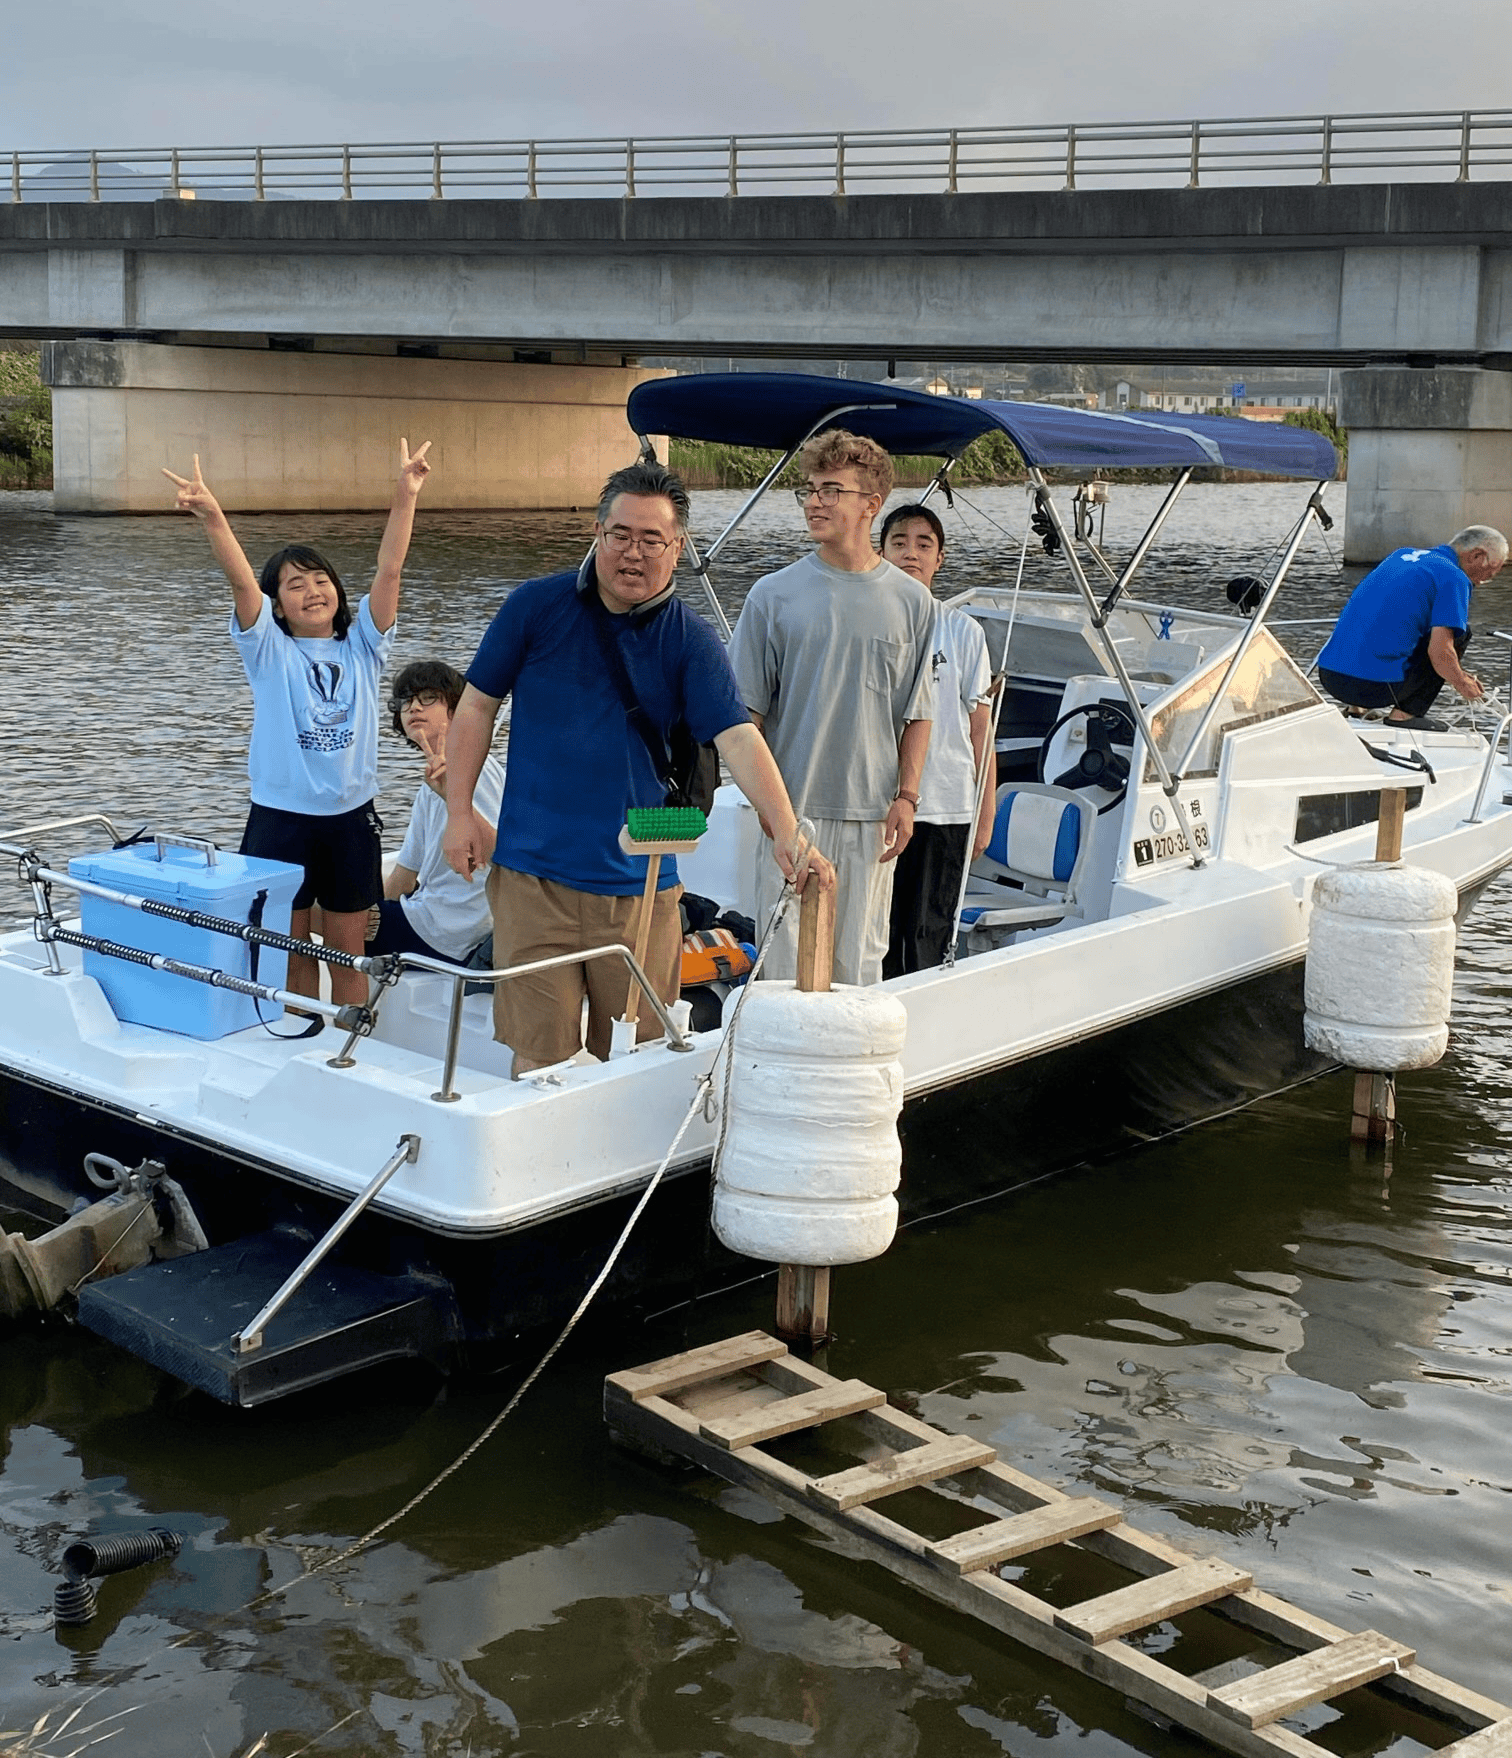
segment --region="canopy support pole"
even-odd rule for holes
[[[1179,785],[1206,735],[1226,691],[1265,620],[1266,615],[1295,559],[1310,525],[1322,513],[1321,498],[1327,482],[1319,481],[1290,537],[1274,576],[1238,643],[1221,682],[1200,719],[1176,768],[1175,782]]]
[[[1185,808],[1178,795],[1179,779],[1172,774],[1155,742],[1149,721],[1139,700],[1129,673],[1107,628],[1097,620],[1098,602],[1075,550],[1041,469],[1033,465],[1028,472],[1036,490],[1037,503],[1046,513],[1060,539],[1066,561],[1078,589],[1088,608],[1105,655],[1122,689],[1142,737],[1145,749],[1156,768],[1160,783],[1173,809],[1195,868],[1206,865],[1197,849]]]
[[[1093,626],[1101,629],[1131,583],[1179,497],[1191,480],[1194,467],[1188,466],[1179,473],[1124,569],[1093,619]]]

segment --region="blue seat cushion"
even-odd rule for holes
[[[1037,880],[1065,884],[1071,879],[1079,851],[1082,814],[1078,805],[1047,795],[1011,789],[998,801],[993,832],[985,853],[990,860],[1011,871]]]

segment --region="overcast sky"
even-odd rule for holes
[[[806,0],[657,0],[612,4],[605,0],[237,0],[168,5],[161,0],[15,0],[0,34],[0,149],[584,136],[841,129],[1512,106],[1512,5],[1505,0],[1229,0],[1080,0],[1050,5],[1022,0],[879,0],[823,5]]]

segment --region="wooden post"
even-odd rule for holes
[[[779,1266],[775,1330],[782,1339],[820,1344],[828,1337],[831,1278],[831,1267],[784,1264]]]
[[[1390,1146],[1395,1137],[1395,1076],[1391,1072],[1357,1071],[1354,1081],[1351,1126],[1352,1140],[1370,1145]],[[1394,862],[1400,859],[1407,794],[1405,789],[1382,789],[1381,793],[1375,858],[1377,862]]]
[[[797,959],[796,987],[799,992],[829,992],[832,986],[834,925],[835,921],[835,890],[821,891],[815,880],[806,886],[801,899]]]
[[[779,1265],[776,1320],[778,1337],[820,1343],[828,1336],[831,1274],[830,1266]],[[798,943],[796,989],[807,994],[831,991],[835,910],[835,890],[821,891],[816,880],[811,880],[801,897]]]
[[[1380,796],[1377,843],[1375,858],[1377,862],[1394,862],[1401,858],[1402,838],[1407,795],[1405,789],[1382,789]]]
[[[1395,1135],[1395,1075],[1389,1072],[1357,1071],[1354,1084],[1351,1135],[1353,1140],[1370,1144],[1390,1145]]]

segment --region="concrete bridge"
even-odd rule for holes
[[[145,510],[162,504],[153,473],[170,452],[253,456],[255,434],[279,435],[287,465],[219,470],[242,505],[372,505],[384,476],[353,472],[356,437],[399,427],[436,433],[454,505],[579,503],[630,444],[618,413],[643,354],[838,356],[889,358],[1327,363],[1344,367],[1344,416],[1353,431],[1348,552],[1359,560],[1477,519],[1512,527],[1512,184],[1463,181],[1323,186],[532,200],[17,202],[0,207],[0,334],[51,340],[60,510]],[[575,434],[577,458],[565,471],[542,466],[547,450],[569,456]],[[516,458],[502,476],[490,461],[501,446]]]

